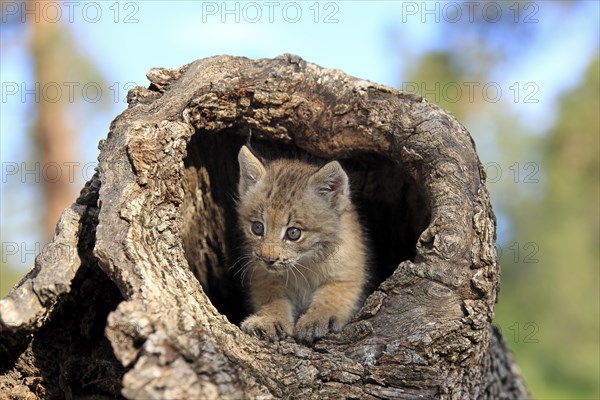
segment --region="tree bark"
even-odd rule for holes
[[[75,203],[61,215],[53,241],[38,256],[34,269],[0,303],[0,388],[8,398],[122,398],[167,399],[244,398],[429,398],[452,399],[529,397],[522,378],[492,321],[499,280],[495,249],[495,223],[483,171],[470,135],[454,117],[425,99],[314,65],[290,54],[271,59],[254,60],[225,56],[203,59],[174,70],[154,69],[149,72],[150,88],[135,87],[128,95],[129,108],[112,122],[108,138],[100,143],[99,167]],[[289,339],[271,343],[243,334],[236,324],[249,312],[244,307],[244,288],[230,269],[240,243],[235,228],[235,189],[237,185],[237,152],[250,135],[253,147],[269,157],[296,156],[339,160],[350,173],[354,196],[372,240],[375,287],[357,316],[338,334],[330,334],[310,348]]]

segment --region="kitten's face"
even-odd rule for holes
[[[290,160],[277,160],[265,166],[244,146],[239,153],[240,173],[238,210],[240,226],[244,234],[247,253],[254,265],[276,273],[282,273],[291,268],[304,272],[327,260],[334,253],[339,236],[340,217],[349,204],[348,191],[348,178],[338,162],[333,162],[319,168],[303,162]]]

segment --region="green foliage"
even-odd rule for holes
[[[510,213],[515,229],[513,240],[519,243],[534,243],[539,251],[527,264],[522,257],[514,257],[514,252],[504,252],[501,261],[503,276],[503,288],[497,310],[497,321],[505,330],[517,323],[523,324],[530,322],[537,330],[534,340],[525,340],[523,334],[507,337],[521,367],[536,398],[600,398],[598,378],[600,373],[599,323],[600,307],[598,299],[599,267],[599,201],[598,190],[600,157],[598,138],[600,127],[598,118],[600,82],[598,78],[599,64],[597,58],[590,66],[583,82],[562,99],[557,122],[545,142],[542,153],[543,168],[546,176],[546,197],[534,203],[512,204]]]
[[[0,299],[7,295],[10,290],[25,274],[24,272],[19,272],[5,264],[0,265]]]

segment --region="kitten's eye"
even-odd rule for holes
[[[295,241],[299,239],[301,235],[302,231],[298,228],[294,227],[291,227],[287,229],[286,234],[287,239],[292,240],[290,241]]]
[[[258,236],[263,236],[264,232],[264,227],[263,223],[259,222],[253,222],[251,226],[251,229],[254,234]]]

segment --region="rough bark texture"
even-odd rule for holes
[[[129,108],[113,121],[108,138],[100,143],[99,169],[74,204],[61,215],[54,240],[41,253],[32,272],[0,302],[0,388],[3,396],[19,398],[122,397],[133,399],[278,398],[455,398],[528,398],[522,378],[492,321],[500,277],[495,254],[495,223],[482,170],[471,136],[453,116],[422,98],[308,63],[295,56],[285,55],[274,59],[254,60],[222,56],[200,60],[175,70],[154,69],[149,72],[150,88],[137,87],[129,93]],[[251,132],[253,147],[270,157],[299,156],[339,160],[350,173],[356,200],[372,239],[376,285],[359,314],[340,334],[330,335],[311,348],[288,340],[270,343],[243,334],[235,324],[246,315],[242,288],[228,268],[239,244],[235,231],[234,198],[238,172],[236,154]]]

